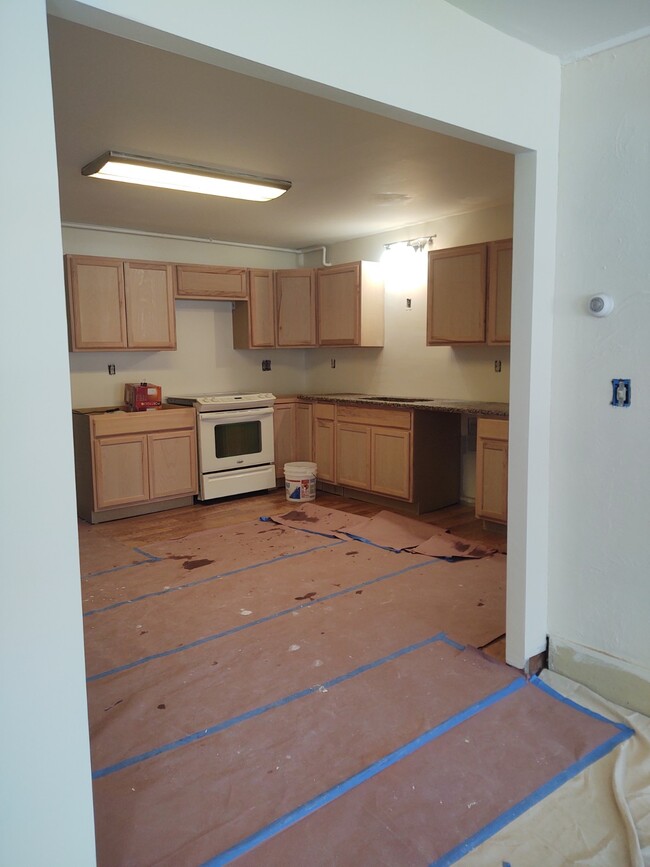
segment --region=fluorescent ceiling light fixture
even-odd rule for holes
[[[291,188],[291,182],[192,165],[109,151],[82,168],[82,175],[128,183],[254,201],[267,201],[277,198]]]

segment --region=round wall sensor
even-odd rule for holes
[[[591,314],[598,317],[603,317],[609,315],[612,311],[614,307],[613,297],[603,294],[592,296],[589,301],[588,308]]]

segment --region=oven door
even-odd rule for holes
[[[202,474],[224,471],[274,463],[273,418],[273,407],[263,407],[228,411],[198,413],[198,434],[200,470]]]

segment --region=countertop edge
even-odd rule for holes
[[[445,412],[509,419],[509,404],[496,402],[468,401],[461,401],[442,398],[418,399],[378,399],[373,395],[353,394],[319,394],[299,394],[295,396],[300,400],[352,404],[362,406],[366,406]]]

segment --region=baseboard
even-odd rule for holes
[[[641,668],[618,658],[551,636],[549,640],[549,652],[548,665],[549,669],[586,686],[603,697],[617,704],[650,716],[650,671]]]

